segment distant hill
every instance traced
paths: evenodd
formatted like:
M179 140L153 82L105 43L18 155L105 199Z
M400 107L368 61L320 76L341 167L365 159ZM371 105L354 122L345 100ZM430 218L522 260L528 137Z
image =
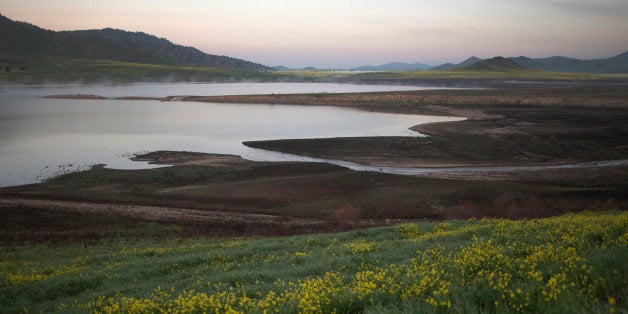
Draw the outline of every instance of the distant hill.
M524 56L516 57L511 57L510 59L527 68L539 70L566 72L595 73L628 73L628 51L613 57L601 59L583 60L572 58L557 56L546 58L529 58Z
M195 48L174 44L166 39L139 32L131 32L109 28L97 30L66 31L58 32L43 29L27 23L13 21L6 17L0 15L0 55L38 56L108 60L153 64L161 64L244 70L270 70L270 68L260 64L230 57L207 54Z
M278 66L272 66L272 69L279 71L285 71L290 70L292 69L281 65L276 65Z
M482 59L473 56L458 64L446 63L430 69L435 70L450 70L458 68L460 68L472 65L478 62L482 61Z
M474 64L465 67L454 69L460 71L479 71L502 72L511 72L522 71L527 69L516 62L510 59L498 56L490 59L480 61Z
M531 58L523 56L507 58L522 66L529 69L549 71L564 72L589 73L607 74L618 73L628 73L628 51L610 58L587 60L583 60L559 56L544 58ZM433 68L431 70L451 70L461 68L475 64L483 60L476 57L472 57L458 64L446 63Z
M372 65L362 66L350 69L356 71L400 71L421 70L425 70L430 68L433 66L423 63L408 63L392 62L394 63L389 63L377 66L370 66Z

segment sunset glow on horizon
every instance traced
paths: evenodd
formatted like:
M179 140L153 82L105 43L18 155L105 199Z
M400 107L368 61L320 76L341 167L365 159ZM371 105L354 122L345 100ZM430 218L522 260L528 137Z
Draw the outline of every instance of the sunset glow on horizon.
M50 1L24 0L0 0L0 13L14 20L27 22L46 29L61 30L95 29L109 27L132 31L140 31L167 39L178 44L195 47L207 53L236 57L271 66L282 65L293 67L347 68L370 64L375 65L396 61L412 63L418 62L436 65L448 62L458 63L471 56L486 58L498 55L509 56L547 57L557 55L586 59L611 57L628 50L628 2L613 0L587 1L541 0L469 1L456 0L442 1L312 1L197 1L193 0L169 1L130 1L114 0L103 2L66 0Z

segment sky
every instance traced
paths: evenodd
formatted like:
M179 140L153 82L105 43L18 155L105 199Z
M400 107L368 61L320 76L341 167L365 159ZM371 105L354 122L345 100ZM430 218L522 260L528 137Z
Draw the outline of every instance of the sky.
M365 65L377 65L390 62L425 63L436 65L448 62L458 63L471 56L486 58L497 56L511 56L546 57L559 55L584 59L605 58L628 51L628 0L405 0L370 1L326 0L311 1L181 0L113 0L103 1L81 0L0 0L0 13L14 20L23 21L48 29L57 30L95 29L109 27L132 31L140 31L167 39L177 44L195 47L207 53L236 57L270 66L281 65L290 67L347 68Z

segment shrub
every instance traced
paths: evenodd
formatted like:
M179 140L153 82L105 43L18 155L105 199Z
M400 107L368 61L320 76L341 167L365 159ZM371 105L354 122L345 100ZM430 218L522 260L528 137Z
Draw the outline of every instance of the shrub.
M404 223L406 224L401 224L396 227L396 232L403 238L415 238L419 236L420 235L420 231L419 227L415 224L411 223Z

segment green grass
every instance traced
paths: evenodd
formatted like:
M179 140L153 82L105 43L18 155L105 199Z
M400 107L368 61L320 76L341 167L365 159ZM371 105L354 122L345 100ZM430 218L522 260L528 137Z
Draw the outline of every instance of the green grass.
M274 73L211 68L162 64L150 64L105 60L80 59L49 57L35 57L4 55L0 55L0 65L10 65L14 70L10 72L0 71L0 79L9 82L19 82L34 83L48 81L73 82L78 81L95 82L102 81L129 82L158 80L167 81L231 81L254 80L275 80L280 76ZM27 70L18 70L24 66Z
M40 83L48 81L61 82L73 82L77 81L96 82L109 80L117 82L160 81L236 81L251 80L274 81L308 81L359 82L378 82L382 83L404 81L410 83L417 81L446 80L544 80L553 81L576 80L587 81L610 80L626 80L628 75L605 75L527 70L509 71L461 70L439 71L394 71L359 73L353 73L346 71L284 71L266 72L248 71L162 64L150 64L107 60L34 56L0 55L0 66L9 65L13 70L9 72L0 71L0 80L10 82Z
M352 78L377 79L535 79L558 80L595 80L605 78L604 75L544 71L532 70L510 71L487 71L459 70L435 71L415 71L393 72L365 73L361 74L357 74Z
M296 312L432 312L449 310L457 313L522 311L552 313L625 311L628 276L628 214L624 212L571 214L554 218L513 221L498 219L421 223L335 234L221 241L205 239L128 242L120 241L89 246L78 245L50 246L44 245L3 247L0 263L0 312L34 311L192 312L265 311Z
M526 69L514 71L499 71L463 69L457 69L453 70L431 70L409 71L388 71L357 73L353 73L342 71L276 71L281 74L314 79L335 79L353 81L393 81L432 80L474 80L478 79L505 80L556 80L560 81L579 80L587 81L624 79L628 78L627 74L615 75L576 73L546 71Z

